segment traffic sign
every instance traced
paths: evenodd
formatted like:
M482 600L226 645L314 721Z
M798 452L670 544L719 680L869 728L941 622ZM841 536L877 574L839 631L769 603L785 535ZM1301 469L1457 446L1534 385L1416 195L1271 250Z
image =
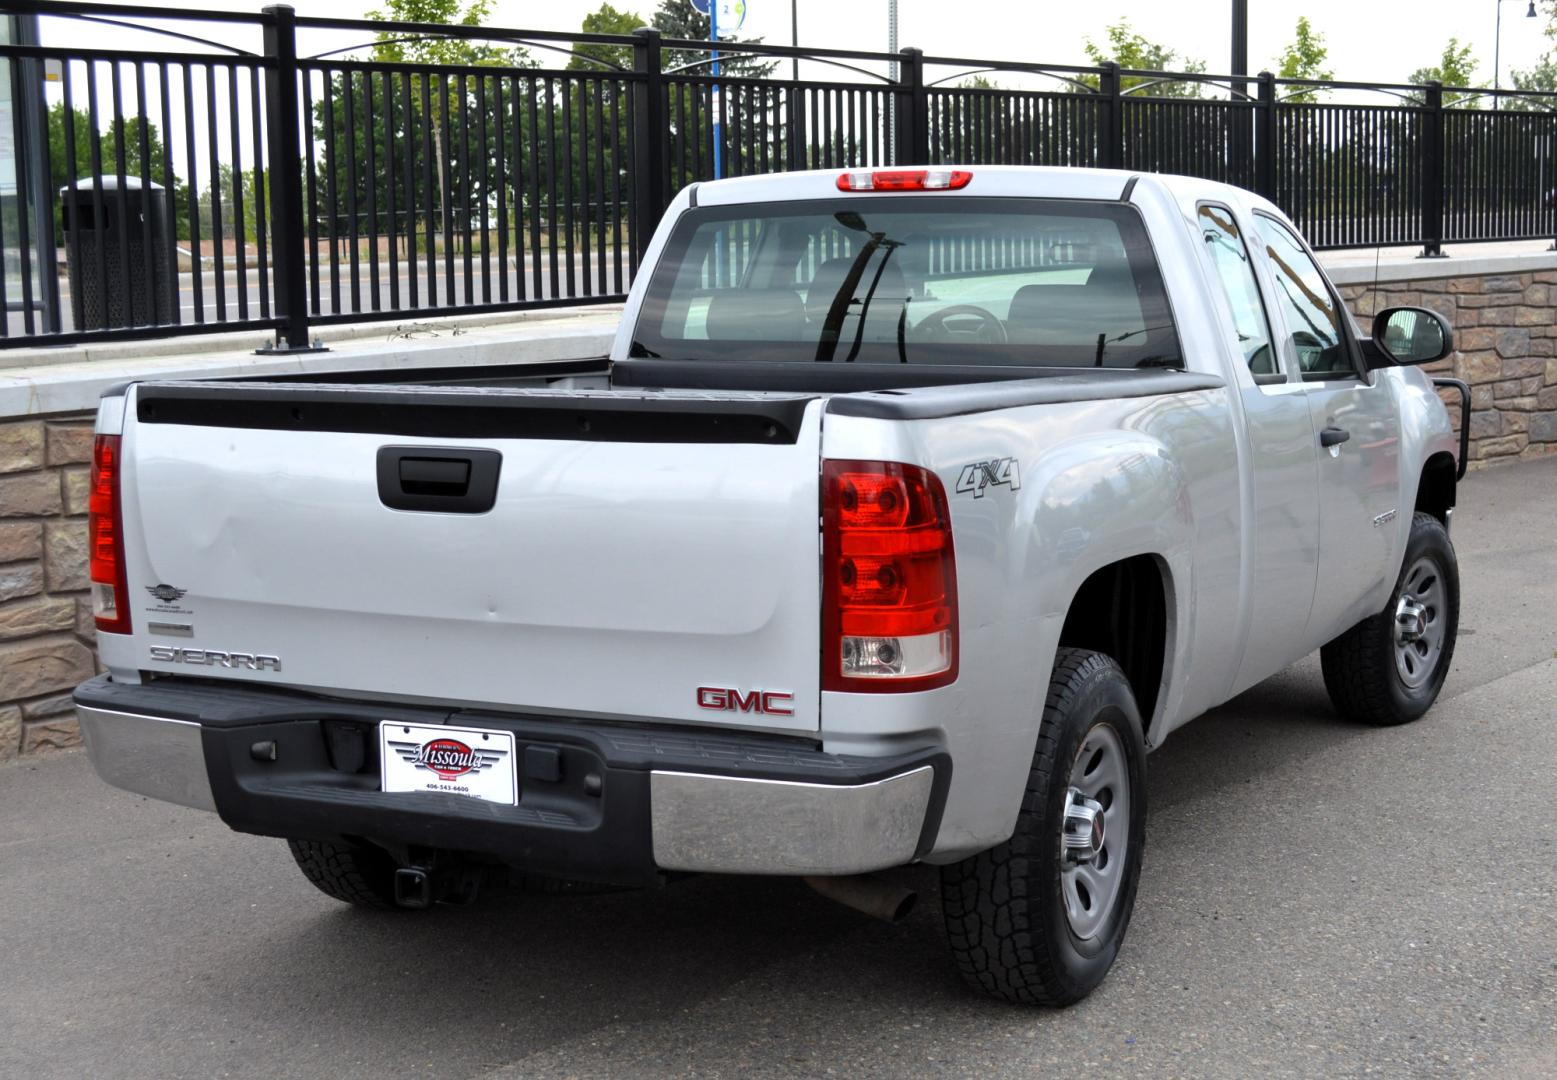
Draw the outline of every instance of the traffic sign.
M724 38L731 37L741 28L747 13L748 5L747 0L692 0L692 5L698 13L706 16L711 15L713 4L718 3L718 13L717 24L719 37Z

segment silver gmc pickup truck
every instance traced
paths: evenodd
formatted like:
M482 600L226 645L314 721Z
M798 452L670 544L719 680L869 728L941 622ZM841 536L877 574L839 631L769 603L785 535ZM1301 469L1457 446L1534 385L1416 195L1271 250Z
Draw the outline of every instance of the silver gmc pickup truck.
M1431 380L1415 367L1452 351L1451 329L1433 311L1388 309L1361 335L1298 232L1276 207L1244 191L1195 179L1104 171L975 167L807 172L693 185L680 193L647 249L609 358L560 364L129 384L101 401L91 495L91 569L104 674L75 696L94 766L109 784L219 814L235 830L286 839L304 875L332 898L375 908L463 900L496 878L543 886L659 884L689 873L791 875L865 911L894 916L911 897L877 871L922 861L941 868L941 904L956 966L972 986L1015 1002L1068 1004L1097 987L1117 953L1133 908L1145 839L1147 753L1183 723L1317 649L1335 709L1363 724L1398 724L1422 716L1440 691L1455 647L1459 584L1449 529L1458 476L1455 431Z

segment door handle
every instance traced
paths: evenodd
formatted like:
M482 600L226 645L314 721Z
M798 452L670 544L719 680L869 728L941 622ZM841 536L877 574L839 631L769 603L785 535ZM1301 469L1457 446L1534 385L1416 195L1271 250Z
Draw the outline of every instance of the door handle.
M1320 432L1319 440L1322 448L1334 447L1349 440L1351 436L1348 430L1332 426L1324 429Z

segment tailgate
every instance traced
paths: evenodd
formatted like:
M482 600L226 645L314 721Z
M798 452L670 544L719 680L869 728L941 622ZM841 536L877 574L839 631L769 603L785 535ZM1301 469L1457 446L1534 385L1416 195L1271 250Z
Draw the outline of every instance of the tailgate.
M279 385L163 384L135 387L126 408L123 495L135 651L141 668L341 692L580 715L738 724L780 730L817 730L819 701L818 471L821 403L800 396L283 386ZM280 671L260 670L232 654L277 657ZM477 487L495 463L495 490L483 506Z

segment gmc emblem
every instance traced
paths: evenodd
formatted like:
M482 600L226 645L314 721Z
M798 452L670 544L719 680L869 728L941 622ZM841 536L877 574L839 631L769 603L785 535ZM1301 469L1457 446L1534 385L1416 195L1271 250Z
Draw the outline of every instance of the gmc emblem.
M793 694L789 692L780 692L752 690L744 694L737 689L702 686L695 691L698 708L716 711L745 712L778 716L793 716Z

